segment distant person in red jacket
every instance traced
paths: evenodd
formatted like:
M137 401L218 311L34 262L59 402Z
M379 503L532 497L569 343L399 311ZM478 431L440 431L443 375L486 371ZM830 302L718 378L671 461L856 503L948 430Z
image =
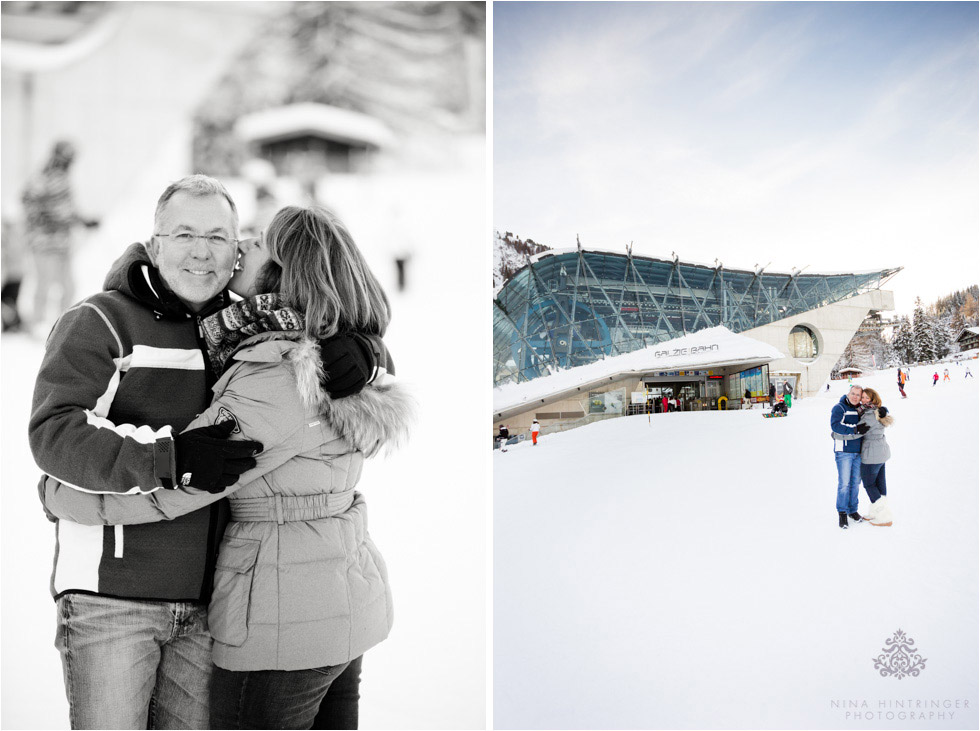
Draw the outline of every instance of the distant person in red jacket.
M933 381L933 385L935 386L939 379L939 375L937 370L937 372L934 372Z
M668 400L666 396L662 396L662 409L663 413L667 413L668 411Z

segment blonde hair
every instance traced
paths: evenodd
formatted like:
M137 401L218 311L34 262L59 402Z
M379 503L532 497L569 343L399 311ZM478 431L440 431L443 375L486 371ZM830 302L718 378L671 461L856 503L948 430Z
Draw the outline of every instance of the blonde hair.
M341 331L355 331L383 336L390 321L390 305L384 292L343 223L331 212L320 206L307 207L287 206L279 211L266 229L265 238L271 259L259 275L259 291L279 291L286 303L304 312L306 334L316 339L329 337Z
M882 401L881 397L878 392L871 388L864 388L863 392L869 396L870 401L874 406L876 408L882 406Z

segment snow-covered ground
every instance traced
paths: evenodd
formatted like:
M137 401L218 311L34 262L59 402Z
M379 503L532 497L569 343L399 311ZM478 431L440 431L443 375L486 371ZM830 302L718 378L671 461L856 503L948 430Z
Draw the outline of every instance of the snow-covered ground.
M952 380L932 386L933 367L913 368L906 401L899 399L893 369L858 381L878 389L896 419L887 436L893 453L886 469L895 525L887 529L861 524L840 531L835 508L836 474L829 432L829 410L847 387L838 381L819 396L795 402L787 419L763 419L761 410L625 417L529 441L494 455L494 726L498 728L978 728L978 380L964 378L964 365L949 365ZM899 629L912 638L926 664L919 677L880 676L873 663ZM869 503L861 487L861 509Z
M470 179L460 178L456 199L421 201L415 213L433 222L426 230L425 242L414 249L408 289L403 294L389 288L394 316L386 341L395 359L398 376L408 383L420 402L420 420L411 444L391 457L367 462L360 487L369 504L371 533L388 564L395 605L395 626L389 639L366 654L362 673L361 724L363 728L473 729L486 727L486 540L490 455L483 438L464 439L461 434L485 434L487 407L457 410L459 395L473 393L474 370L459 366L459 348L465 346L466 362L490 363L489 338L479 337L486 317L487 258L477 255L486 248L482 160ZM26 430L35 375L43 354L43 336L4 335L2 339L2 563L2 611L0 615L2 702L1 727L13 729L69 728L60 660L54 647L55 607L48 590L54 547L54 526L45 519L35 491L39 473L28 449ZM112 248L91 245L79 268L79 297L98 286L111 260ZM358 237L362 247L370 247L370 237Z

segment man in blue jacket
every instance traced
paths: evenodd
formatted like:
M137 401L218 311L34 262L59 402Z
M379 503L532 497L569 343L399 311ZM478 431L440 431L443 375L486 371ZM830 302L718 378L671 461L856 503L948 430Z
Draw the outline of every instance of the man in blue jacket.
M858 513L858 488L860 480L861 452L861 434L869 428L865 425L859 424L860 416L858 409L863 390L860 386L852 385L846 395L833 407L830 418L838 477L837 498L837 508L840 529L848 529L848 517L857 522L864 520Z

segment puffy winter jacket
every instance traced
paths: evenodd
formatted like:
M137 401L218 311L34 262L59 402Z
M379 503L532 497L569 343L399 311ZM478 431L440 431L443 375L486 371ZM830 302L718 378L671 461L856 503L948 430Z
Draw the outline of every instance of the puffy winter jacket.
M858 408L850 404L845 393L831 411L830 422L832 435L849 436L855 434L855 428L859 422L859 415ZM860 453L862 438L858 437L846 440L833 438L834 452Z
M101 292L81 301L62 315L50 334L36 383L28 437L36 463L44 473L38 488L43 501L47 493L65 490L82 494L148 494L175 483L172 430L180 431L208 406L211 395L195 317L163 287L141 244L133 244L113 266ZM56 522L56 552L51 587L55 597L67 592L82 591L125 598L179 601L207 601L213 560L222 514L217 506L179 516L170 522L128 527L89 525L47 514ZM219 296L211 309L222 307L227 300Z
M869 431L863 435L861 447L861 462L867 464L882 464L890 458L890 449L887 443L884 430L893 424L894 418L889 414L882 418L877 417L877 409L869 408L861 415L861 422L869 426Z
M296 670L344 663L386 638L392 623L392 606L385 565L368 532L364 499L355 491L364 457L404 437L411 417L412 403L398 384L375 383L356 395L332 401L320 387L320 363L315 344L270 338L284 334L265 334L248 339L216 385L212 405L188 426L192 428L231 419L237 423L233 438L254 439L265 444L255 467L224 493L212 494L184 489L129 496L81 496L75 492L52 488L45 498L60 511L88 523L137 523L170 519L228 495L232 516L221 543L209 612L209 625L214 641L213 661L228 670Z

